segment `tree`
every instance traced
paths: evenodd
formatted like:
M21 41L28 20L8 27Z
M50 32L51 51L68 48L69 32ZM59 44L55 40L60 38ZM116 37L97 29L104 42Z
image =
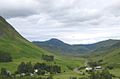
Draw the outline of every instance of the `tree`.
M34 72L34 69L31 63L32 62L28 62L27 64L26 62L26 73L28 73L29 74Z
M112 75L110 73L107 69L106 69L102 70L102 71L101 75L103 79L112 79Z
M48 61L54 61L54 56L50 55L42 55L42 59Z
M21 63L18 67L17 71L19 74L24 73L28 75L31 75L29 74L34 72L34 69L31 63L31 62L26 63L22 62Z
M3 77L7 77L11 75L7 72L6 68L1 68L1 74Z
M20 62L22 63L18 66L17 71L19 74L24 73L26 73L26 64L24 62Z
M90 67L94 67L100 65L98 62L88 62L88 64Z
M38 70L37 74L40 75L45 75L45 70Z
M42 70L43 71L46 71L51 73L52 74L57 73L61 73L61 67L57 65L48 65L44 63L37 63L34 65L34 69L40 70L39 71L40 74Z
M34 65L34 69L46 70L47 66L45 63L37 63Z
M12 58L10 54L5 52L1 52L0 50L0 62L11 62L12 60Z

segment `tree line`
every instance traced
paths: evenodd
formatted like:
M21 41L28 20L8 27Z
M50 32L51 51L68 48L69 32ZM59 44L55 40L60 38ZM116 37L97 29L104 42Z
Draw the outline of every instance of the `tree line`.
M110 73L107 69L103 69L100 73L100 71L94 72L91 73L90 78L91 79L112 79L112 74L110 74Z
M7 78L12 76L10 75L14 76L12 75L17 76L15 75L26 76L39 75L43 75L47 74L49 77L52 73L53 74L61 73L61 67L57 65L49 65L45 63L35 63L34 65L30 62L24 63L26 62L22 62L18 65L17 70L15 73L11 74L12 73L5 68L1 68L1 73L0 74L3 78Z
M43 53L42 58L43 60L48 61L54 61L54 56L50 55L44 55Z
M12 60L12 56L8 53L0 51L0 62L11 62Z
M113 79L114 76L111 74L110 73L107 69L103 69L102 71L91 72L90 75L91 76L78 78L76 77L71 77L68 79Z
M22 74L20 73L24 73L28 75L31 73L34 73L36 69L36 73L39 75L45 75L46 72L49 72L51 74L61 73L61 67L57 65L48 65L45 63L35 63L35 65L32 65L31 62L26 63L22 62L21 63L18 67L17 69L17 73Z

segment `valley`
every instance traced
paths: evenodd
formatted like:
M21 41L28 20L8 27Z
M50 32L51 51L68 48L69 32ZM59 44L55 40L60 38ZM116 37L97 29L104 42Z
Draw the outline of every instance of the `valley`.
M103 72L106 76L107 75L106 79L119 79L120 77L120 40L115 40L111 39L92 44L84 45L70 45L59 40L54 38L47 41L42 42L38 41L30 42L19 34L3 17L0 17L0 63L1 75L0 79L8 79L6 78L11 79L14 77L16 79L93 79L92 77L97 75L101 78L101 73L104 78ZM37 69L40 70L40 73L34 73L33 71ZM13 74L8 75L8 73L6 76L6 70L11 71L9 72ZM99 67L97 66L102 67L100 70L95 70L95 67ZM86 68L90 68L88 67L93 68L89 71L86 71ZM39 63L36 69L35 65L37 63ZM45 64L45 68L41 65ZM24 65L25 67L26 70L24 70ZM19 78L18 74L19 75L21 76ZM33 76L29 75L32 74ZM44 71L44 73L41 72ZM48 73L47 74L47 75L44 74ZM18 76L14 76L15 75L16 75ZM24 76L23 74L24 72Z

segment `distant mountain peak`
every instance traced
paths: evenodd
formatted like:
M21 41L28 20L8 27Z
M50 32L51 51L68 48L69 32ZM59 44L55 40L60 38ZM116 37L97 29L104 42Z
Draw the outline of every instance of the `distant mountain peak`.
M45 41L46 43L53 44L66 44L64 42L58 39L54 38L51 39L47 41Z
M47 41L51 41L62 42L62 41L56 38L52 38L49 40Z

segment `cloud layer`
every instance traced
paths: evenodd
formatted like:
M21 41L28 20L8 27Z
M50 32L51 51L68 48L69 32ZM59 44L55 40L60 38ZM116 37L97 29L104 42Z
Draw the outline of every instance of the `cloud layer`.
M60 1L56 0L1 0L0 3L3 5L0 5L0 15L4 16L22 35L31 41L40 40L46 40L52 38L57 38L62 40L65 42L72 44L78 44L92 43L103 40L108 39L120 39L120 1L118 0L58 0Z

